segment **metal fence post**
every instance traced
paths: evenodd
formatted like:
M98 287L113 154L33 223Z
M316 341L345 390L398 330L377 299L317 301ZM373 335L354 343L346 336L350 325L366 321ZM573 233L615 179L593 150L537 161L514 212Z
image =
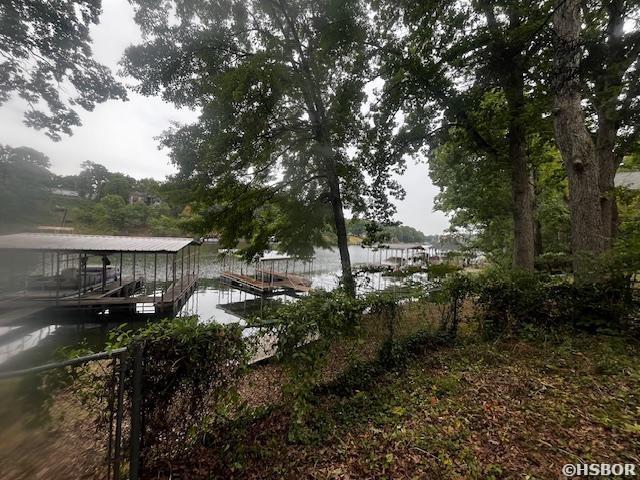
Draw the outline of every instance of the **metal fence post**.
M131 412L130 455L130 459L129 480L138 480L140 473L140 450L142 431L142 388L143 366L143 345L135 345L133 369L132 387Z
M118 479L120 475L121 456L122 438L122 425L124 401L124 391L125 385L124 380L126 373L127 366L126 365L126 354L122 354L120 357L120 369L118 381L118 386L116 410L116 426L114 451L114 479Z

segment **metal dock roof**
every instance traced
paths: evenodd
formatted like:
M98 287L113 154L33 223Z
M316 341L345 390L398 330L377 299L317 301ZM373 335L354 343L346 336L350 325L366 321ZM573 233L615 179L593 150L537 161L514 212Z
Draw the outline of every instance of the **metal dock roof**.
M615 181L615 186L624 187L635 190L640 190L640 171L619 171L615 176L614 183Z
M189 245L196 245L201 242L188 238L162 237L101 236L95 235L60 234L28 233L0 235L0 250L22 250L92 252L104 253L109 252L139 252L174 253Z

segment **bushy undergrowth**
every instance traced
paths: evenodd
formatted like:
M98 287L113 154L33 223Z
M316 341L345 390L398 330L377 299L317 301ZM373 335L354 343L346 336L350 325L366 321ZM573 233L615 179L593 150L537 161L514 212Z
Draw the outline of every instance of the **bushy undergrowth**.
M313 389L319 380L322 367L326 362L330 344L338 339L348 337L357 338L360 316L366 306L361 299L354 299L341 290L331 292L314 291L308 296L297 302L283 305L266 318L257 317L252 320L251 324L261 327L259 336L268 340L275 339L277 357L289 371L289 381L285 387L284 392L292 413L292 426L290 436L292 440L303 440L309 435L304 429L304 420L310 407L309 402Z
M111 348L128 347L132 353L138 348L143 349L143 390L142 412L144 423L142 441L144 462L152 464L178 457L188 451L195 442L204 440L206 436L222 432L240 407L236 390L236 383L247 363L249 351L240 327L198 322L197 316L159 321L135 332L122 328L113 331L110 336ZM131 375L126 384L127 391L131 392ZM128 361L132 362L133 354Z
M544 327L570 327L589 331L634 333L636 328L633 318L634 305L629 277L619 272L612 274L594 276L598 281L588 282L576 282L570 277L553 277L546 274L497 269L491 269L471 279L466 286L468 296L473 298L474 310L482 332L487 335L493 336L509 331L514 331L525 325L534 325Z

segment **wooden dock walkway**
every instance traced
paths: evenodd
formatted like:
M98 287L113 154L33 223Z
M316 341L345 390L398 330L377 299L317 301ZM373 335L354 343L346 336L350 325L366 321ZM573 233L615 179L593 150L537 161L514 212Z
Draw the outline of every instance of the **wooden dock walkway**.
M135 309L136 305L141 304L153 305L157 313L170 313L179 310L190 295L197 286L197 276L193 275L185 275L182 281L178 279L167 288L165 292L152 295L139 295L117 296L121 288L116 288L109 292L92 296L70 298L66 301L59 304L60 308L74 309L78 307L88 309L96 310L116 308L120 309L128 307Z
M46 312L85 313L97 313L109 311L109 313L141 313L136 309L140 304L153 306L152 312L157 315L173 315L178 312L197 287L197 275L185 275L182 281L178 278L174 283L170 284L164 292L153 295L134 294L141 289L144 284L143 278L127 281L120 285L118 281L109 283L107 292L98 291L88 292L82 295L75 294L56 299L44 296L38 297L20 296L15 298L13 302L7 300L3 301L0 310L0 326L8 326L21 325L37 316L42 317Z
M267 281L272 281L289 288L299 293L307 293L311 288L311 280L296 274L284 272L270 271L264 269L256 271L263 277L267 279Z

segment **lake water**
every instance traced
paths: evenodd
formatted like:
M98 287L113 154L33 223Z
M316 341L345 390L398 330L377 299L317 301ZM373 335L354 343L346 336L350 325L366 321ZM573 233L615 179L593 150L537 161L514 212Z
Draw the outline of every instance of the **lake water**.
M97 352L105 347L108 331L123 323L133 325L144 325L139 319L119 316L116 321L97 322L91 318L84 321L67 322L64 318L36 318L27 325L16 327L0 327L0 368L5 369L23 368L53 360L61 347L73 347L85 345ZM216 245L202 245L200 255L200 275L197 289L177 315L199 315L200 321L222 323L243 322L243 318L261 312L275 302L293 302L295 298L283 295L265 298L240 291L219 282L219 275L228 265L221 262ZM337 250L320 249L315 252L314 261L304 267L298 262L296 271L310 278L313 288L333 289L337 286L340 273L340 260ZM402 280L377 273L365 273L357 276L358 291L362 292L397 288L401 286ZM382 251L377 252L357 246L350 246L350 253L353 266L368 264L378 265L388 256L392 256L392 252Z

